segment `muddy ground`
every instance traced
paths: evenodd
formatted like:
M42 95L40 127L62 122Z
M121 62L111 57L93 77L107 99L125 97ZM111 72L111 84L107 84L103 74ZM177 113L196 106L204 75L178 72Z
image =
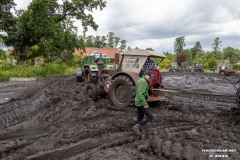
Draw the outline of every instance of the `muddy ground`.
M61 77L57 77L27 82L16 82L0 83L0 159L6 160L29 159L57 159L67 159L74 160L78 159L97 160L104 160L108 159L119 160L134 160L142 159L146 160L185 159L189 160L220 159L225 159L240 160L240 131L239 116L230 109L236 107L235 99L234 95L236 91L232 84L233 84L239 79L235 77L222 77L212 74L186 73L163 73L164 92L167 99L163 102L156 104L152 104L152 108L154 115L154 120L150 123L144 126L143 131L145 135L145 139L140 139L130 130L136 120L136 110L133 108L119 109L112 105L108 96L104 99L100 99L96 102L87 101L84 94L85 85L76 81L76 76L72 75ZM222 156L224 158L215 158Z

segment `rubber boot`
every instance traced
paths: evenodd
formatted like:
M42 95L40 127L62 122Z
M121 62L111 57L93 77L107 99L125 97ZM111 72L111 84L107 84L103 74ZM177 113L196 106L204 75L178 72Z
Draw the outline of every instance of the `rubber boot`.
M132 129L138 136L142 136L142 132L140 130L140 125L137 124L133 126Z

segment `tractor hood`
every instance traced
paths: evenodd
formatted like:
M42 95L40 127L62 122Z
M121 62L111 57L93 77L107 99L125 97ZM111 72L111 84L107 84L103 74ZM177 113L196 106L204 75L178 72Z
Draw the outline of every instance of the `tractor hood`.
M121 53L123 55L127 55L142 56L153 57L162 58L166 58L166 56L162 53L160 53L152 51L141 49L131 49L133 50L129 50Z

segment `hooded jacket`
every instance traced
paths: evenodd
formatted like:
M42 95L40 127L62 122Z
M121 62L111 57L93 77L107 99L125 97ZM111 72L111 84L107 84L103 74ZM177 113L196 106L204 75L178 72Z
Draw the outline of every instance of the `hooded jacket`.
M145 106L149 103L147 103L148 96L148 92L149 88L147 78L146 80L145 76L144 76L138 80L135 88L135 106L138 107Z

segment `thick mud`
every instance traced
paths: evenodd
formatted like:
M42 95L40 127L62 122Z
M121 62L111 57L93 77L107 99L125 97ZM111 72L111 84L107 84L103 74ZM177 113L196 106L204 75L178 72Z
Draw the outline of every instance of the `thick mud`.
M84 94L85 85L76 81L76 76L74 75L37 80L32 82L22 82L0 83L0 159L6 160L29 159L57 159L67 159L74 160L78 159L99 160L111 159L118 160L127 160L142 159L146 160L183 159L191 160L220 159L225 159L240 160L240 133L239 114L238 110L230 110L236 107L235 99L234 95L236 91L232 85L239 79L235 77L219 77L218 75L206 74L180 73L163 73L164 92L167 98L164 102L152 104L152 108L154 115L154 120L143 127L144 138L142 139L136 136L131 129L136 120L136 110L130 107L123 110L112 105L108 97L100 99L96 102L87 101Z

